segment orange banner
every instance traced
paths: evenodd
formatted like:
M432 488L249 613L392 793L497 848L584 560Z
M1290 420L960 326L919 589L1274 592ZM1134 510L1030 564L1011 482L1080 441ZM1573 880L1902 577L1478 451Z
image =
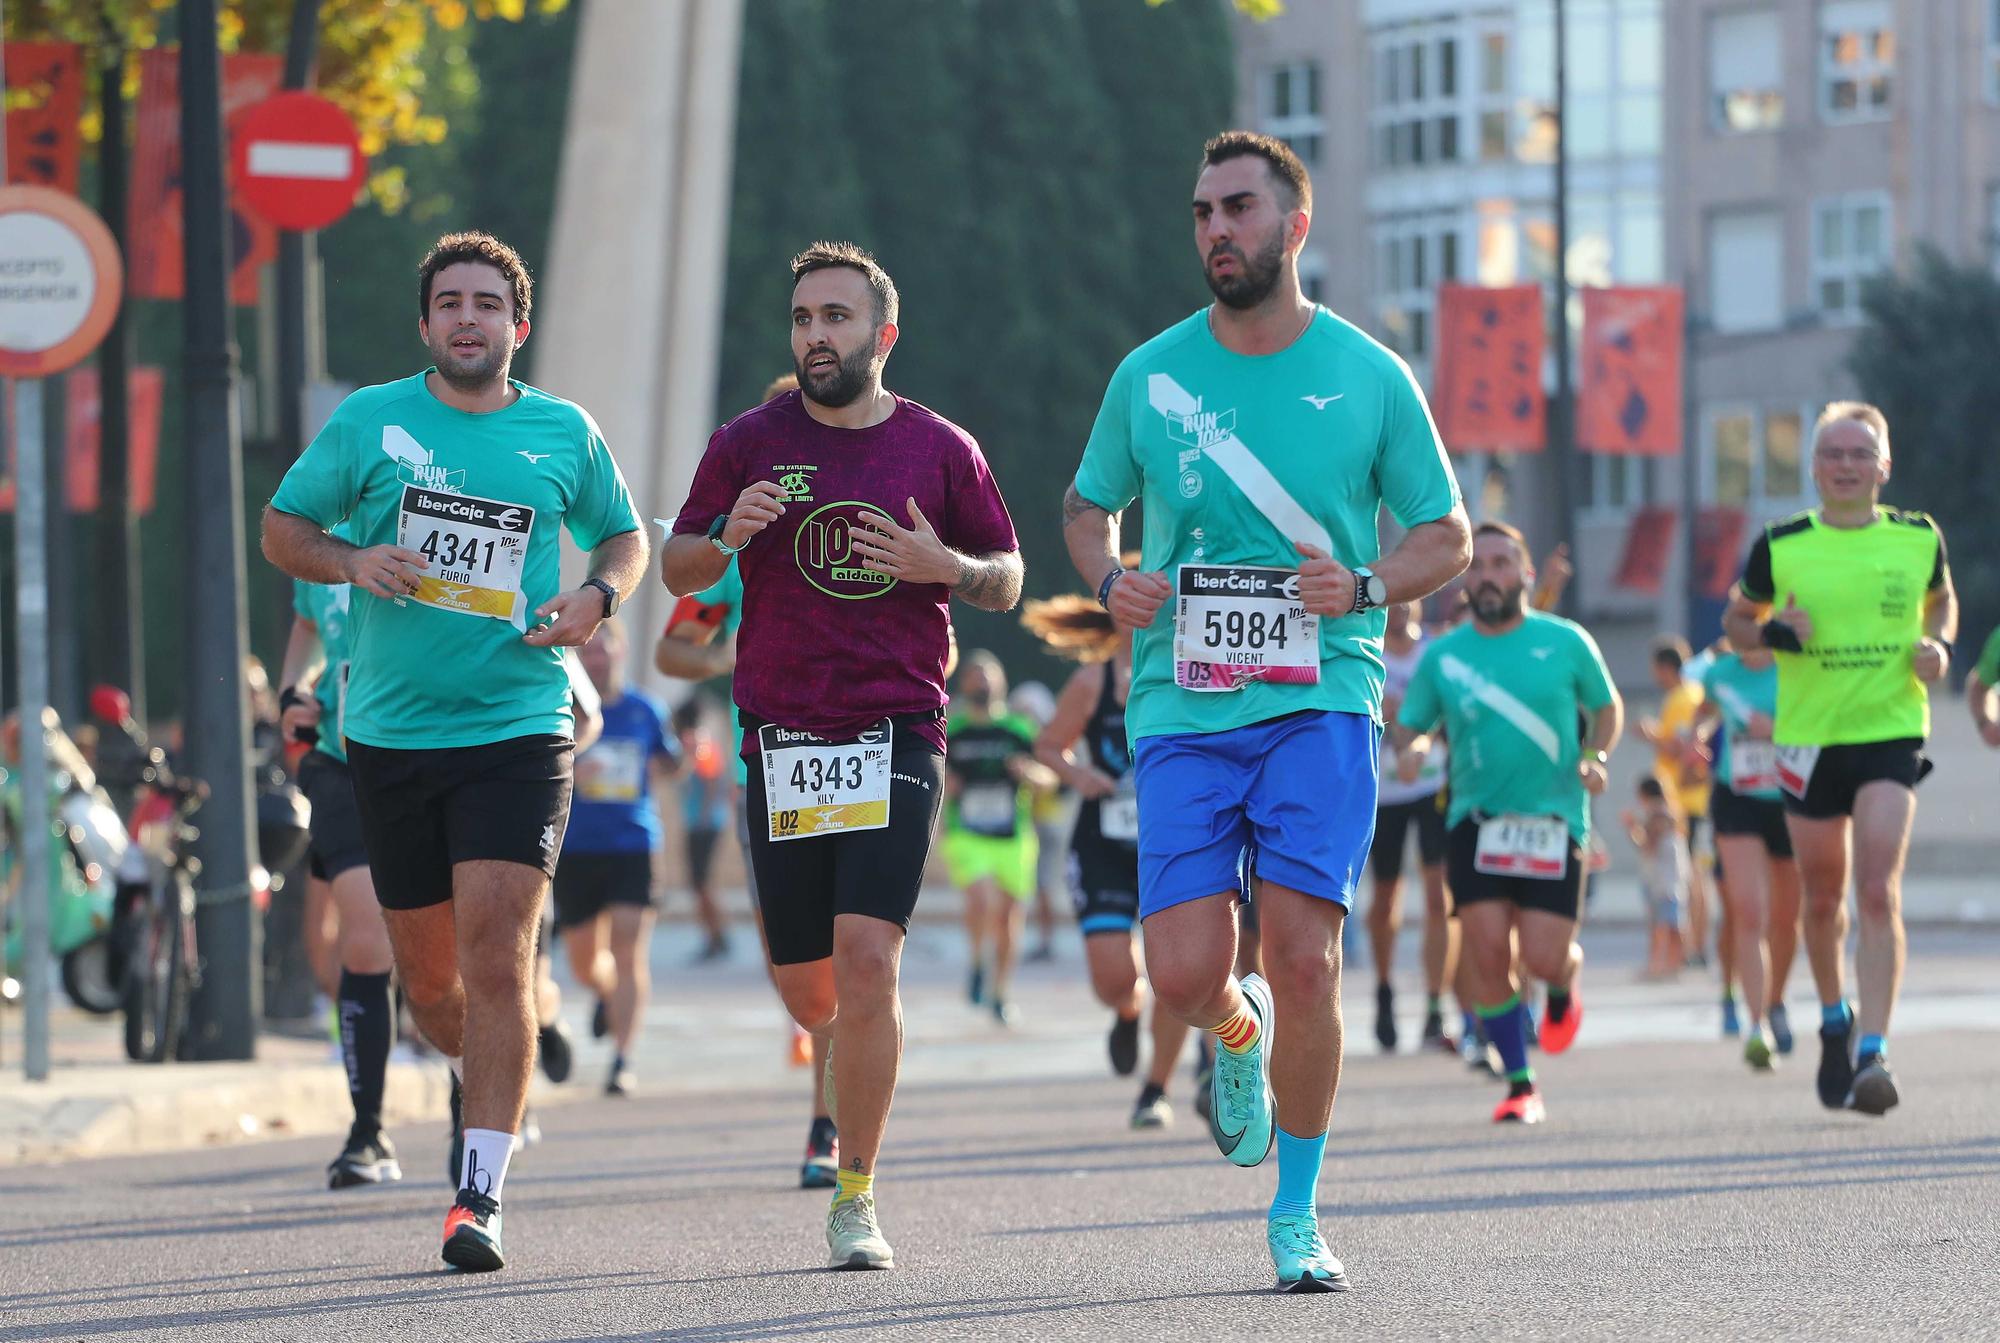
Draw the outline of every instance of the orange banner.
M10 105L5 114L7 183L46 186L77 196L80 182L80 121L84 88L83 48L67 43L5 42L4 53L4 85Z
M72 513L94 513L100 506L101 403L98 367L93 363L76 367L64 375L65 392L64 497ZM135 514L151 513L155 503L164 378L160 367L143 366L130 370L128 382L130 435L128 459L130 509ZM0 478L0 513L12 513L16 503L11 436L5 448L5 476Z
M1748 519L1743 509L1709 505L1696 514L1694 574L1695 589L1709 598L1725 598L1742 571Z
M1432 408L1446 446L1453 451L1541 451L1545 445L1546 401L1542 378L1545 325L1542 289L1534 284L1492 288L1446 284L1438 290L1438 336Z
M1604 453L1673 456L1683 449L1683 353L1685 342L1682 293L1678 287L1589 288L1582 291L1584 316L1576 443L1584 450Z
M1614 582L1618 588L1647 595L1657 595L1662 589L1676 531L1677 509L1649 506L1635 510L1628 525L1625 548Z
M156 48L143 52L130 199L129 291L133 297L178 300L184 294L178 49ZM275 260L278 250L277 230L230 201L228 226L231 261L232 302L245 307L257 303L260 267ZM225 127L243 110L271 95L282 83L282 57L274 54L243 53L224 56L222 105Z

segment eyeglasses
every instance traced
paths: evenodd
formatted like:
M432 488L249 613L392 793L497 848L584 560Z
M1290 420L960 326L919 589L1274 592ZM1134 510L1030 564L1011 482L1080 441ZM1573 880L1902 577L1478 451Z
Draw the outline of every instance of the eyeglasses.
M1814 454L1816 459L1831 463L1850 462L1857 464L1864 464L1877 460L1880 455L1876 447L1816 447Z

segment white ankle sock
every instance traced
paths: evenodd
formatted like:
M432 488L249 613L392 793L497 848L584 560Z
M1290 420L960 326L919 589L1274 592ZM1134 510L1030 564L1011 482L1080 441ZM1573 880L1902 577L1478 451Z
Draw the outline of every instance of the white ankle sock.
M484 1129L469 1128L464 1131L464 1155L459 1186L500 1200L514 1142L514 1134Z

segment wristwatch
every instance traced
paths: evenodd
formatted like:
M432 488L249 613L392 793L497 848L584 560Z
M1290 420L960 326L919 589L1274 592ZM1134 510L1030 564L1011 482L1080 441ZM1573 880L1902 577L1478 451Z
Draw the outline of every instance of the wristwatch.
M608 619L614 615L621 605L621 598L615 587L601 577L593 576L586 579L582 586L598 588L604 595L604 607L603 618Z
M1608 766L1609 758L1608 752L1602 750L1598 750L1590 753L1590 759L1601 766Z
M712 522L706 534L708 539L717 550L727 555L736 555L743 547L731 547L722 538L730 517L726 512L717 516Z
M1353 570L1356 583L1356 592L1350 614L1364 613L1387 604L1387 591L1385 582L1367 568L1361 567Z

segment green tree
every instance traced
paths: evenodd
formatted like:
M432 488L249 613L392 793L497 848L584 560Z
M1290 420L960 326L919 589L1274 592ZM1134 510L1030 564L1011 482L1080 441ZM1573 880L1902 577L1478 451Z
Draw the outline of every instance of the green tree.
M1984 266L1957 264L1926 246L1907 275L1890 275L1871 284L1864 293L1865 322L1847 360L1865 398L1881 407L1892 426L1893 473L1884 495L1890 502L1932 513L1945 535L1962 610L1956 670L1963 673L2000 617L2000 538L1991 527L1987 495L1978 482L1990 480L2000 455L2000 382L1992 374L2000 364L2000 281Z

